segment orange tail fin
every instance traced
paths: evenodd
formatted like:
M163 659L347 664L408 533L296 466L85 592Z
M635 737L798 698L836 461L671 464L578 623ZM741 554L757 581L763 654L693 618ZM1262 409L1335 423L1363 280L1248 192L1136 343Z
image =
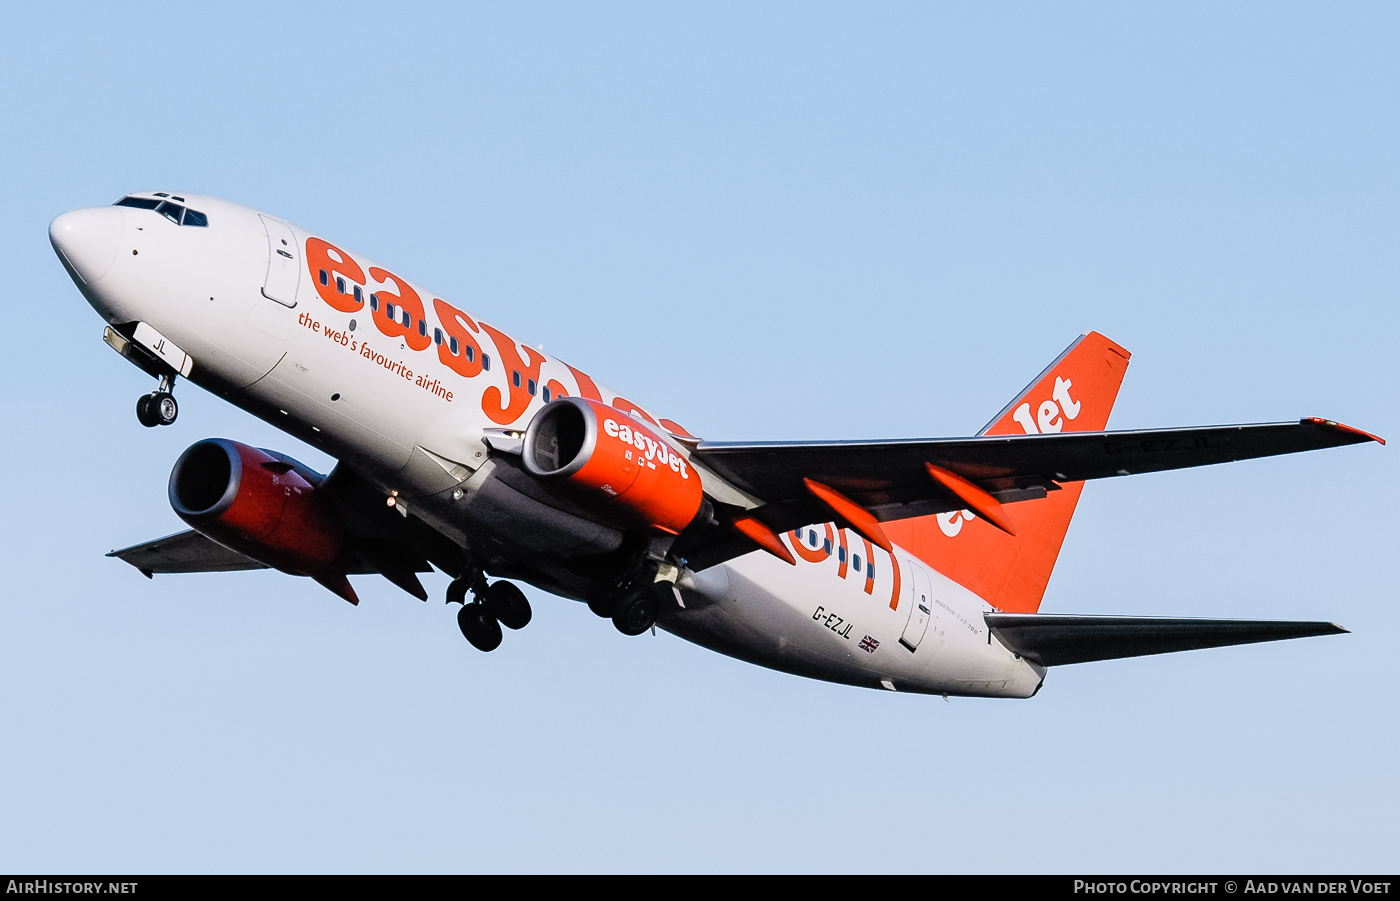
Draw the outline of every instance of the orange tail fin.
M970 589L1003 612L1037 612L1084 485L1080 483L1067 483L1044 499L1025 501L1000 509L1014 527L1014 536L965 511L882 523L888 537L937 570ZM983 435L1012 435L1067 431L1097 431L1105 429L1131 354L1096 331L1081 337L978 434Z

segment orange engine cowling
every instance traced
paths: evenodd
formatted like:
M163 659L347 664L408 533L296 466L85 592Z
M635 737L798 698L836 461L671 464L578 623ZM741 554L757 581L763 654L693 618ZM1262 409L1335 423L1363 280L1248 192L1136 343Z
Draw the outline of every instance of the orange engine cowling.
M525 434L522 450L523 463L529 472L572 501L622 525L678 534L698 514L704 497L699 478L684 457L645 423L597 401L569 396L550 402L534 417Z
M295 575L308 575L352 603L358 603L341 566L347 532L335 507L316 491L315 486L297 471L298 464L256 448L226 439L207 439L190 446L177 461L170 477L168 492L171 505L182 520L206 537L271 567Z

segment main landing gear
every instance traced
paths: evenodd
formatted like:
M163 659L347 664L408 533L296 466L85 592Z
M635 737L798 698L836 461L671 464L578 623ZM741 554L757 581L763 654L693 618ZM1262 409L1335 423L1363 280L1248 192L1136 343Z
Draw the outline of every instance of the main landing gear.
M503 637L502 626L515 630L521 629L531 621L532 611L529 602L520 589L513 583L501 580L489 584L479 569L464 577L453 581L447 589L446 601L463 605L458 615L458 624L465 638L475 647L484 652L492 651L500 645ZM466 596L470 590L475 599L468 604Z
M654 566L644 566L615 582L597 581L586 597L589 609L598 616L611 619L618 630L628 636L640 635L653 627L661 610L675 605L674 584L669 581L656 581L657 571Z
M142 425L148 427L173 424L178 416L178 405L172 393L175 376L171 373L161 377L156 391L140 397L137 403L137 418Z

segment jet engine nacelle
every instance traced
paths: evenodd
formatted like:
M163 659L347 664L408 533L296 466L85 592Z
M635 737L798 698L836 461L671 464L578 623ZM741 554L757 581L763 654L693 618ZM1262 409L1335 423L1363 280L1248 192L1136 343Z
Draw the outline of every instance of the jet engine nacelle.
M171 473L168 492L171 505L182 520L207 537L264 564L292 574L312 576L343 596L349 589L339 562L346 543L346 530L336 508L296 469L299 465L257 448L225 439L207 439L190 446L177 461Z
M521 454L526 470L553 489L588 510L625 525L677 534L695 518L704 499L699 477L683 456L644 423L600 402L570 396L551 401L534 418L526 431Z

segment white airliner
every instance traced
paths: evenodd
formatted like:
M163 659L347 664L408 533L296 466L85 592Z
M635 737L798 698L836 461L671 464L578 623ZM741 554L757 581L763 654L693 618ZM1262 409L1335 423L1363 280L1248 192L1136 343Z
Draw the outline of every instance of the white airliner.
M1036 613L1085 481L1373 441L1377 437L1328 420L1129 432L1103 432L1128 362L1129 353L1097 332L1080 337L975 437L932 440L738 443L706 441L382 266L267 214L208 196L142 191L101 207L62 213L50 226L51 243L81 293L107 323L105 343L160 382L136 404L138 419L150 427L176 421L176 379L190 380L339 460L326 476L281 453L220 438L195 442L177 459L169 481L169 502L191 530L111 553L147 574L272 568L313 579L352 604L359 601L346 575L376 572L419 599L428 599L417 575L436 567L454 578L446 592L468 642L486 652L531 620L531 607L513 579L580 601L630 636L658 627L721 653L794 674L865 687L943 695L1030 697L1053 665L1343 632L1332 623L1044 615Z

